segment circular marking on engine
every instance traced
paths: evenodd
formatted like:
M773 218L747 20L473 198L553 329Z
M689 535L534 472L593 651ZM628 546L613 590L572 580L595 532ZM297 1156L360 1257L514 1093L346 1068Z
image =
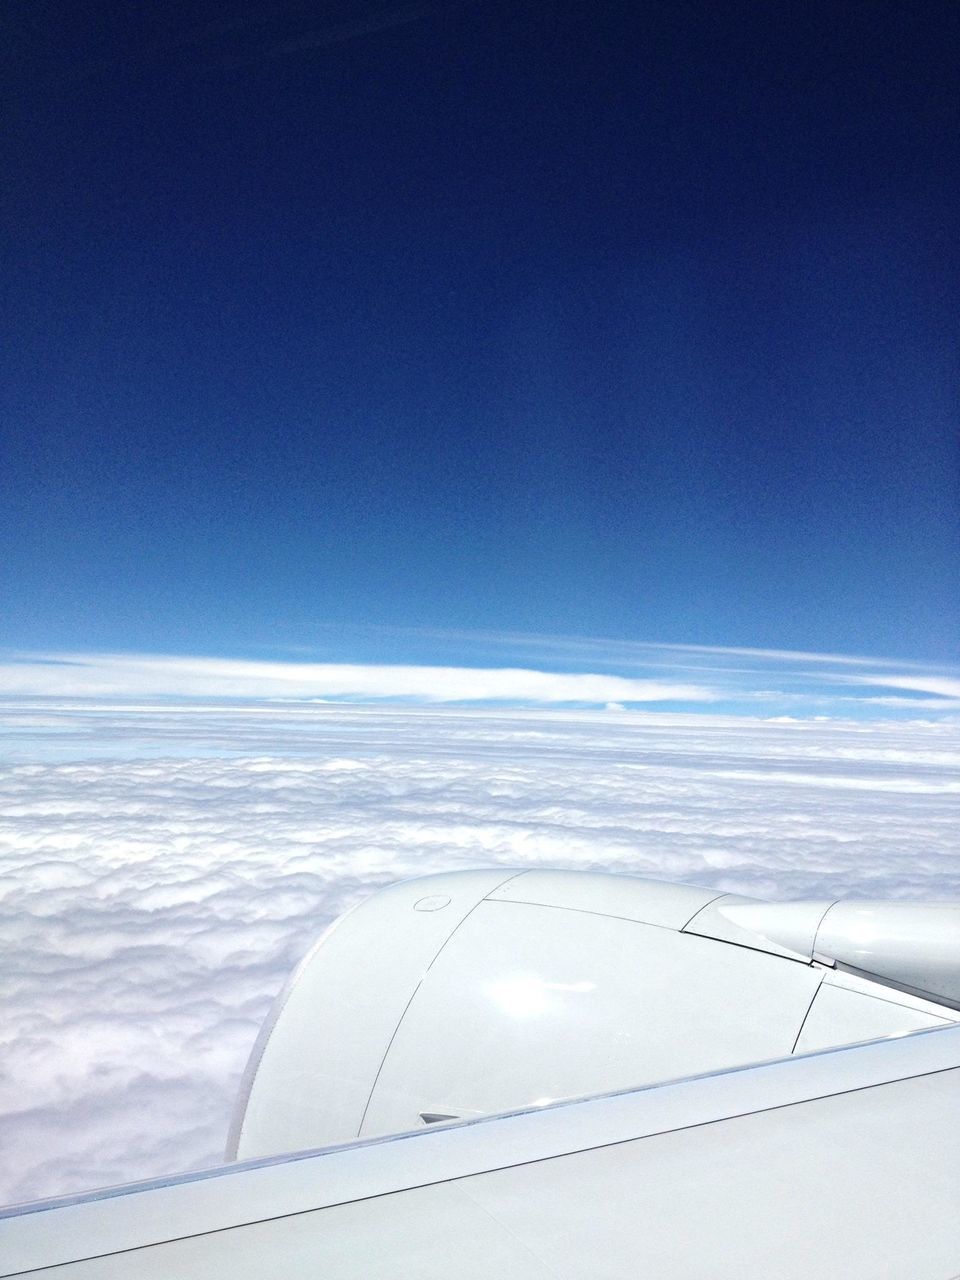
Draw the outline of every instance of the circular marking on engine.
M418 900L414 905L414 910L427 912L440 910L448 905L451 900L449 896L433 895Z

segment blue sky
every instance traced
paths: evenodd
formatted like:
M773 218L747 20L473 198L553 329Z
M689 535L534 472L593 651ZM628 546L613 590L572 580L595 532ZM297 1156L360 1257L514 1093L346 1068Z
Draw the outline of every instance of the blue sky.
M562 637L605 637L609 657L622 642L880 655L955 674L960 628L956 358L958 162L952 120L957 11L951 6L472 3L395 7L362 3L129 6L53 1L3 15L2 268L0 645L9 654L157 653L331 662L514 665L545 639L554 648L525 664L563 671ZM589 670L582 650L566 669Z

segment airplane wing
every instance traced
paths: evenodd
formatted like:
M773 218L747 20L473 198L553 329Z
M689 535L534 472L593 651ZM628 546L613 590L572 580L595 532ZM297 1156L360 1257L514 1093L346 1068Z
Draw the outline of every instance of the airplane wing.
M945 1280L960 1273L960 907L943 904L764 904L692 887L582 872L457 873L393 886L369 899L320 940L279 998L252 1057L229 1144L239 1160L220 1169L8 1210L0 1220L0 1275L96 1280L130 1275L195 1280L273 1276L398 1277L797 1277L815 1274Z

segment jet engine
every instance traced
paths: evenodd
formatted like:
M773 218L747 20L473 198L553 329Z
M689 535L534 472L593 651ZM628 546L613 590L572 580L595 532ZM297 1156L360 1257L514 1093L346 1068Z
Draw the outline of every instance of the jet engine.
M503 1111L533 1108L584 1095L611 1092L960 1021L960 906L898 903L762 902L710 889L599 873L494 869L443 874L396 884L373 895L333 925L306 956L277 1000L252 1053L231 1131L227 1158L268 1156Z

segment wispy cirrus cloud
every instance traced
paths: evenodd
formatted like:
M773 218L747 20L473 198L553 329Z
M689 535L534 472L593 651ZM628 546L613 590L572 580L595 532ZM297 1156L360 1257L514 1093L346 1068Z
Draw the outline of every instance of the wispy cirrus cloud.
M0 665L0 694L20 696L98 696L135 697L152 696L311 699L408 699L426 702L582 703L592 705L616 703L712 702L717 696L709 686L600 673L568 673L527 669L377 664L284 662L161 655L48 653L21 656Z
M863 715L960 712L960 669L874 658L763 649L659 645L585 638L357 629L326 646L325 660L120 653L12 653L0 659L0 696L295 700L398 701L426 704L564 705L690 708L708 705L722 712L753 714L762 706L772 715ZM412 661L335 660L352 645L356 649L381 648Z
M902 690L920 694L931 694L943 699L960 700L960 678L940 675L934 673L919 675L876 672L870 674L856 675L836 675L831 678L838 683Z
M765 647L680 643L565 634L363 625L333 627L320 625L316 630L328 647L335 636L353 642L358 638L385 637L394 647L419 643L441 651L470 649L514 656L524 653L543 659L550 657L573 662L615 663L625 667L667 664L679 667L687 665L699 669L744 670L741 658L756 664L746 670L775 668L834 667L842 669L853 667L924 671L934 669L932 664L910 659ZM307 646L294 646L299 652L308 652Z

